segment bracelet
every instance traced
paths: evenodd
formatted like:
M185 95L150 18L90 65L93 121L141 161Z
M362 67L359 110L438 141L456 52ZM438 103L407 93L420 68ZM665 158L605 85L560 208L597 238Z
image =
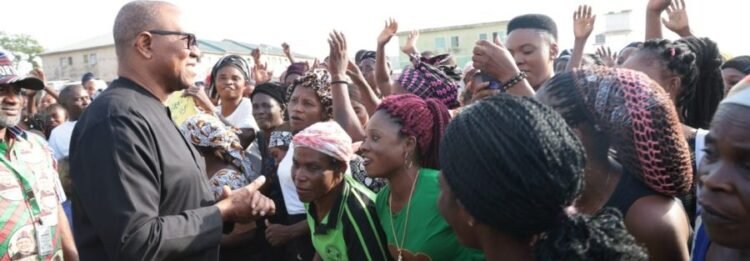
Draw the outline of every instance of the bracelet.
M333 81L332 80L331 85L338 84L343 84L348 86L350 83L346 81L341 80L339 81Z
M500 88L500 91L504 93L505 92L509 89L523 80L527 78L527 74L525 72L521 71L521 72L512 78Z

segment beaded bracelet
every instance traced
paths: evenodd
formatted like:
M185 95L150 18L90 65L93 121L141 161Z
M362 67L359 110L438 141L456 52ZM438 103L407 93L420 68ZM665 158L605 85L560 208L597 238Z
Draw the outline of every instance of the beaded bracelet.
M504 93L505 92L509 89L523 80L527 78L527 74L525 72L521 71L521 72L512 78L500 88L500 91Z

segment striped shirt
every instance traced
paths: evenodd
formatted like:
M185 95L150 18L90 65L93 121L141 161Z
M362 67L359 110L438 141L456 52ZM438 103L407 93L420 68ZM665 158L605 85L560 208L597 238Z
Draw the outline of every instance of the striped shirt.
M317 221L316 209L314 203L306 204L307 210L307 218L311 231L313 244L318 254L322 260L392 260L387 248L387 240L378 220L374 199L375 195L361 184L356 181L349 175L345 175L342 192L337 202L326 216L321 221Z

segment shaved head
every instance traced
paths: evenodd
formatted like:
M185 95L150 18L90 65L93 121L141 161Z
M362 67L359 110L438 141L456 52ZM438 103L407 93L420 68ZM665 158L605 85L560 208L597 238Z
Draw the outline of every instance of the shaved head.
M121 57L127 45L130 42L141 32L154 29L158 27L162 24L162 20L159 16L163 7L178 8L170 3L162 1L148 1L140 0L127 3L119 11L114 24L113 33L117 55Z

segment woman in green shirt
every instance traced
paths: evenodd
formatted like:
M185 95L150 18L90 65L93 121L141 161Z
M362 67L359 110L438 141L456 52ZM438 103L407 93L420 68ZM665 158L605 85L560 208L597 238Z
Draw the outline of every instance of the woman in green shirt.
M448 109L445 105L434 99L423 100L413 94L389 96L380 105L368 123L365 140L361 147L362 155L367 172L370 176L388 179L388 185L379 192L376 199L376 207L381 224L387 238L389 250L395 260L484 260L483 256L480 252L461 247L453 231L439 213L437 206L437 199L439 194L438 177L438 152L439 142L450 117Z
M559 114L531 98L511 96L502 94L484 100L466 109L453 120L446 130L441 148L440 160L443 168L440 183L442 191L438 204L442 214L455 230L462 245L482 249L488 260L646 260L645 254L625 228L622 217L614 208L607 208L592 216L577 213L572 204L581 194L584 182L585 152L581 143Z

